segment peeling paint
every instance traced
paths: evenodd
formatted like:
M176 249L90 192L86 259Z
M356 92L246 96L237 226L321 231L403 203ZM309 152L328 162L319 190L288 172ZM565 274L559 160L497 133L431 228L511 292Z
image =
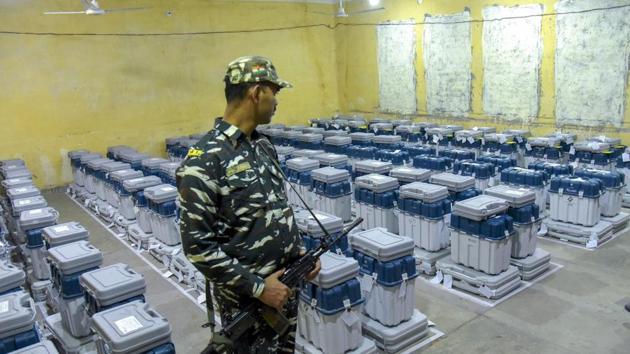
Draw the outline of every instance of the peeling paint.
M514 7L492 6L483 9L483 17L485 21L483 27L483 50L484 72L483 104L485 113L494 116L500 116L510 119L518 118L528 121L537 116L539 108L539 75L541 63L542 49L541 32L543 5L527 5ZM494 21L488 21L499 18L522 17L531 16L523 18Z
M415 113L417 109L415 61L416 55L416 47L415 20L408 21L392 22L400 25L377 25L378 51L379 91L380 103L380 110L384 112L399 113Z
M470 11L465 11L451 15L437 16L425 15L425 23L437 22L450 24L442 24L426 25L424 30L423 39L427 104L427 109L429 114L453 116L467 115L471 109L471 81L472 77L471 70L472 57L471 38L471 23L457 23L471 20Z
M599 11L561 16L557 18L556 32L557 38L556 65L556 113L559 124L576 124L594 126L610 124L619 128L623 123L625 91L627 83L630 53L630 8L623 8L612 11ZM629 0L584 0L580 1L564 0L557 4L557 11L562 12L575 11L630 4Z

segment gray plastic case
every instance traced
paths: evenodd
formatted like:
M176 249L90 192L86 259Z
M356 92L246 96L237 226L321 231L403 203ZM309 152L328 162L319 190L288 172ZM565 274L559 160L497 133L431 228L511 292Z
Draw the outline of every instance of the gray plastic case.
M87 167L93 170L99 170L102 165L111 162L115 162L115 161L108 158L96 158L98 159L93 159L88 161L87 163Z
M286 161L287 168L293 170L300 172L304 172L313 170L319 168L320 165L318 160L311 159L302 157L296 157L298 158L293 158Z
M363 323L362 327L364 335L374 340L377 347L387 353L397 353L413 344L421 341L429 333L428 320L426 316L416 309L410 319L397 325L392 327L384 325L366 316L363 317Z
M0 338L5 338L28 331L31 329L35 322L36 314L33 301L28 293L20 291L7 294L0 296Z
M484 194L506 200L509 204L510 207L518 208L526 205L534 203L536 198L536 193L531 190L526 188L522 188L514 187L506 185L498 185L486 189Z
M11 166L25 166L25 164L24 160L20 159L7 159L3 160L0 160L0 167Z
M323 134L325 130L324 128L312 127L307 127L303 129L302 132L306 134Z
M495 275L491 275L456 263L448 257L438 260L436 264L437 269L445 275L451 275L453 278L453 286L472 293L491 299L498 299L506 295L520 286L521 280L519 272L517 268L513 266L509 266L507 270ZM482 290L484 287L486 291Z
M323 141L323 136L322 134L318 134L306 133L307 134L302 134L298 136L297 135L297 140L302 142L315 143Z
M574 149L577 151L600 152L604 152L609 150L610 149L610 145L608 143L595 141L582 141L574 144Z
M89 161L97 159L102 159L102 155L101 155L97 153L89 153L81 156L80 161L82 165L86 165Z
M495 142L504 143L508 141L513 141L514 139L514 135L512 134L508 134L504 132L505 133L493 133L487 134L484 136L484 140L488 142Z
M368 173L387 174L390 172L393 167L392 163L390 162L374 160L364 160L355 162L355 171L360 172Z
M116 161L113 162L105 163L99 167L99 170L103 171L108 174L113 172L116 171L122 170L129 169L131 168L131 164L122 162Z
M147 198L156 203L162 203L167 201L171 201L176 199L178 194L177 188L169 184L163 184L147 188L144 191L146 198Z
M176 171L181 165L181 163L177 162L167 162L159 165L159 170L164 173L165 173L171 176L174 176Z
M20 187L8 189L6 192L7 197L12 200L16 199L20 199L33 197L41 195L41 191L32 184Z
M33 183L32 178L26 177L18 177L20 178L15 178L2 180L1 184L3 188L7 191L10 189L18 188L33 185Z
M299 229L310 236L316 238L323 237L324 233L313 217L309 212L308 214L303 217L296 217L296 222ZM337 216L315 210L313 213L328 232L330 234L341 232L343 228L343 220Z
M302 158L313 159L317 156L325 153L325 151L323 150L302 149L301 149L298 149L293 151L292 156L298 158Z
M108 352L114 354L141 353L170 341L171 327L167 320L147 304L138 301L134 301L96 314L92 317L92 326L98 337L97 346L109 348Z
M400 125L395 128L396 133L398 134L403 132L413 134L411 133L416 133L416 134L420 133L422 127L414 125L402 124L404 125Z
M320 163L323 166L332 166L342 164L347 164L349 158L345 155L330 153L324 153L326 154L319 155L315 157Z
M482 138L484 134L482 131L476 130L460 130L455 132L455 136L457 139L461 139L474 138L472 139L478 138Z
M523 280L527 281L531 280L540 275L549 269L550 265L551 258L551 254L548 252L539 248L537 248L534 253L534 254L526 258L518 259L513 258L510 260L510 264L516 267L519 271Z
M310 282L323 289L328 289L343 283L358 276L359 272L359 265L357 260L330 252L326 252L320 257L321 269L319 274Z
M349 135L352 141L368 142L372 142L375 136L374 133L355 132L350 134Z
M548 229L548 235L559 239L563 239L578 243L585 244L590 240L594 238L600 243L612 237L613 231L613 225L609 222L603 220L592 226L585 226L557 221L546 218L544 222Z
M452 125L449 124L445 125L440 125L439 127L452 130L454 132L456 132L464 129L464 127L460 125Z
M324 140L329 137L347 137L349 138L348 132L344 130L329 130L323 132Z
M42 234L47 243L50 248L74 242L83 240L87 241L89 237L89 232L79 222L69 222L51 226L50 226L43 229Z
M449 194L448 190L446 187L438 185L420 182L416 182L405 185L403 185L400 190L400 197L412 199L421 200L426 203L431 203L447 198Z
M472 129L473 130L475 130L480 131L485 134L496 133L496 127L477 127Z
M355 188L364 188L372 191L378 193L383 193L383 192L398 188L399 185L398 180L392 177L379 174L372 173L367 175L357 177L355 181Z
M101 306L108 306L145 293L146 287L146 282L142 274L135 272L128 264L118 263L102 268L84 273L80 277L80 282L83 288L94 298L98 301Z
M291 155L295 149L295 148L288 146L274 146L275 149L278 155Z
M426 130L427 134L432 135L436 135L449 136L453 136L454 134L454 130L449 128L447 128L440 126L441 127L437 127L427 128Z
M150 158L143 160L142 161L142 165L144 168L148 168L153 169L157 168L162 164L167 163L170 161L163 158L155 157L151 158Z
M111 173L111 179L117 182L121 183L124 181L129 179L140 178L144 176L142 172L137 170L131 169L125 169L121 170L115 171Z
M58 354L59 352L51 341L47 340L41 340L41 341L32 345L10 352L13 354Z
M24 283L26 275L24 271L7 261L0 260L0 293L22 286Z
M32 175L31 173L26 167L20 166L7 166L2 170L2 174L4 177L4 179L22 178L27 177L31 177L32 179Z
M480 221L504 212L510 207L507 201L503 199L487 195L481 195L455 203L452 209L453 214L473 220Z
M140 162L145 159L150 158L150 156L146 154L135 151L124 151L119 154L119 158L123 161L129 163L133 163Z
M399 258L406 256L412 256L414 251L414 243L411 238L404 236L400 236L389 232L383 228L376 228L374 229L359 232L349 235L349 241L353 250L356 250L371 256L380 261L384 262Z
M373 143L378 144L393 144L400 143L403 141L402 140L401 136L397 135L375 135L373 139Z
M409 167L396 167L390 171L389 175L403 182L420 182L427 181L431 178L432 171L425 169Z
M68 244L59 246L48 250L49 257L58 270L65 274L71 274L92 268L100 266L103 260L103 256L100 250L90 244L86 241L79 241Z
M47 202L43 196L34 196L36 197L25 198L13 200L11 202L13 214L12 213L13 217L18 218L22 212L27 210L43 208L47 207Z
M312 180L320 181L326 183L334 183L350 179L350 174L347 170L343 169L339 169L332 167L325 167L312 170L311 175Z
M377 122L375 123L371 123L370 125L370 129L373 130L393 130L393 125L392 123L382 122Z
M531 136L531 132L529 130L517 129L509 129L502 132L505 134L510 134L514 136L519 136L527 138Z
M123 185L124 189L130 192L133 192L145 189L146 188L162 184L162 180L156 176L145 176L147 177L142 177L123 181Z
M561 143L561 139L559 139L555 137L534 137L530 139L528 139L528 143L530 146L551 147L558 145Z
M23 211L20 215L19 223L21 231L26 231L34 229L39 228L50 226L56 224L58 219L59 213L54 209L50 207L45 207L45 208Z
M471 176L465 176L449 173L444 172L433 175L430 179L431 183L441 185L447 187L449 191L455 192L459 192L475 187L475 178Z

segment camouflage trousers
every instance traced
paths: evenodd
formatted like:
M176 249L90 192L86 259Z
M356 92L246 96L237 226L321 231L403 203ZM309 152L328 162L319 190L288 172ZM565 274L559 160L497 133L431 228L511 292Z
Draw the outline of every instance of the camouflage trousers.
M284 353L294 353L295 349L295 342L297 326L297 301L290 301L285 308L284 314L290 322L290 326L286 333L280 336L270 327L264 323L257 323L251 330L247 332L235 343L231 346L211 342L201 353L204 354L221 354L225 353L234 354L261 354Z

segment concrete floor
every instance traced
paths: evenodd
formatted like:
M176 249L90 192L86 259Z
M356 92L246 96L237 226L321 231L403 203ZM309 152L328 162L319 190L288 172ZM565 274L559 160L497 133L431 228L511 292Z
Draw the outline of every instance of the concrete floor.
M416 282L416 307L428 316L446 335L423 351L430 353L630 353L630 315L622 306L630 300L630 237L626 229L624 234L595 251L583 250L543 240L538 244L553 255L552 261L564 265L562 269L493 308L486 307L446 292L421 281ZM105 265L123 261L145 275L148 284L147 298L157 311L169 319L173 329L172 338L179 353L197 353L207 344L208 330L199 327L205 320L205 313L164 278L117 240L98 223L61 192L50 192L45 195L50 205L60 212L62 221L78 221L91 231L91 242L105 253Z

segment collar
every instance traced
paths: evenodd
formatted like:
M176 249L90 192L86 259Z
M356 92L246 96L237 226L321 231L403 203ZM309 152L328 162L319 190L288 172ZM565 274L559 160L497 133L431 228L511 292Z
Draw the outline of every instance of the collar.
M239 128L225 121L224 121L222 117L218 117L215 121L214 129L221 133L230 139L232 143L236 146L238 142L242 139L246 139L247 137ZM258 132L255 129L252 133L251 138L253 140L257 140L260 136Z

